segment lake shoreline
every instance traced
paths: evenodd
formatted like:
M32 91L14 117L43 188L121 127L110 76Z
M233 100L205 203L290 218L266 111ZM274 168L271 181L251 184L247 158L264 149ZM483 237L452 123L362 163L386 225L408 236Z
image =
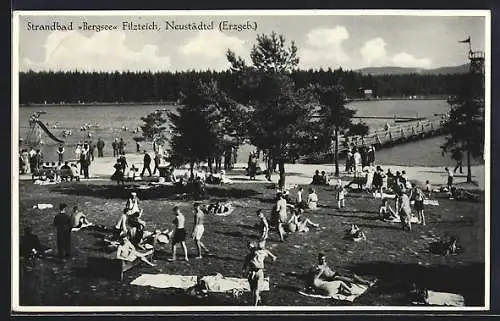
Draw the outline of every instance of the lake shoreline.
M174 101L157 101L153 102L100 102L78 103L49 103L45 104L41 103L37 103L19 104L19 107L62 107L66 106L71 107L90 106L88 107L97 106L144 106L159 105L178 106L182 105ZM365 102L388 101L404 101L433 100L437 100L441 101L446 100L446 97L439 97L431 96L427 97L423 96L415 98L393 97L381 97L377 99L362 99L354 98L349 100L348 103L353 102Z

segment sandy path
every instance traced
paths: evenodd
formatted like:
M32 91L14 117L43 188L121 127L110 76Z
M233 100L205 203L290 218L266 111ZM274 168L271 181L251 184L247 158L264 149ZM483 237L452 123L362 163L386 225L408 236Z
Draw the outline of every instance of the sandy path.
M447 176L443 167L408 167L392 165L381 165L385 172L390 168L392 172L405 170L410 180L414 180L423 183L428 179L433 186L446 184ZM286 179L287 184L294 184L305 185L310 183L315 170L324 171L330 174L334 172L334 164L286 164L285 169L287 174ZM113 165L116 159L112 157L95 158L90 168L91 180L97 180L108 179L114 171ZM466 167L463 174L455 173L455 183L460 185L465 188L477 188L485 190L485 169L484 165L472 166L473 179L477 184L477 186L464 184L466 181ZM238 163L233 171L228 172L226 176L235 182L258 183L263 183L267 182L263 175L258 176L256 181L250 181L245 174L246 163ZM142 154L134 154L126 154L129 166L133 164L142 171ZM340 165L341 175L343 175L343 170L345 166L342 162ZM176 174L182 174L187 170L179 169ZM21 180L32 178L28 176L22 175ZM273 181L277 182L278 176L273 175ZM264 163L260 165L264 168ZM152 170L154 165L152 164Z

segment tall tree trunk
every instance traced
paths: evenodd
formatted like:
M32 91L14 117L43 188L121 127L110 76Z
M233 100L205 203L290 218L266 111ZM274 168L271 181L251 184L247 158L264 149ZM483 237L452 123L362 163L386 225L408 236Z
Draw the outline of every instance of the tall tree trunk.
M281 157L280 156L279 165L279 172L280 176L279 181L279 188L282 189L285 185L285 168L284 163L285 163L283 158Z
M210 156L208 159L208 166L210 173L213 173L213 166L212 168L213 164L212 159Z
M472 183L471 166L470 157L470 153L471 152L467 151L467 183Z
M338 142L339 144L338 130L339 129L335 128L335 144L334 149L335 167L335 176L338 177L339 175L339 169L338 152Z

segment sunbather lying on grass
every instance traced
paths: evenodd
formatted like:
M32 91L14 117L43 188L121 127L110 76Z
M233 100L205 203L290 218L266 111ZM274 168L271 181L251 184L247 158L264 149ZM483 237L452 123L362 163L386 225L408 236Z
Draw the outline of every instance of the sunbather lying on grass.
M326 262L326 258L325 254L321 253L318 256L318 264L310 270L308 279L307 286L312 289L319 294L322 294L326 292L330 292L328 288L328 282L336 281L340 281L342 286L349 289L353 283L365 285L372 285L369 281L363 279L354 273L350 276L341 275L337 272L331 269Z

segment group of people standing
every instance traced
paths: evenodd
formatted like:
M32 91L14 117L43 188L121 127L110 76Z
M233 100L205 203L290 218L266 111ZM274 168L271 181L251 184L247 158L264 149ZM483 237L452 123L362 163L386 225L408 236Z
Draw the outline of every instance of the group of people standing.
M353 172L356 178L360 172L361 173L362 169L367 166L373 166L375 162L375 146L368 146L362 145L364 146L357 147L352 144L347 150L346 161L346 166L345 171L352 175Z
M139 206L139 201L136 193L132 192L126 203L123 213L115 226L115 230L121 239L125 238L132 243L135 248L143 248L142 244L144 240L146 222L142 220L143 210ZM170 233L158 231L154 233L155 235L166 234L171 241L172 257L168 261L176 261L177 245L180 244L183 251L185 261L189 261L186 243L186 219L180 208L177 206L173 208L174 215L173 224L173 228ZM191 237L195 242L197 250L197 259L202 259L202 252L211 253L201 240L203 236L205 229L204 225L205 215L199 203L193 203L193 214L194 222Z
M22 149L19 158L20 174L26 174L35 173L39 169L40 169L44 161L44 157L40 149L36 150L32 148L30 150L26 149Z
M113 155L113 157L117 157L125 154L125 148L126 144L123 139L121 137L119 141L116 137L112 143Z
M80 175L83 175L87 180L89 177L89 168L93 160L94 162L94 156L95 144L91 141L85 141L82 145L78 144L75 149L75 157L77 158L80 165Z

